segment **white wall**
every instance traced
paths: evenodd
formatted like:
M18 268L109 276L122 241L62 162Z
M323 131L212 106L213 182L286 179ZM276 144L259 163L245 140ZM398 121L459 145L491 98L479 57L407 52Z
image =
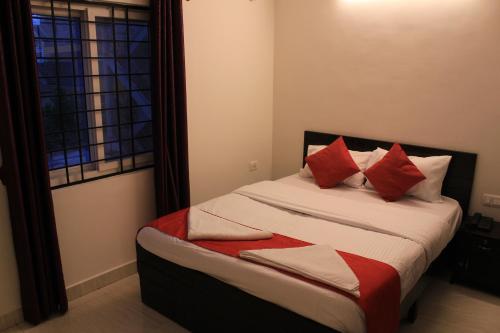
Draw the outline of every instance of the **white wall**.
M52 191L65 282L68 287L135 260L135 236L138 229L145 224L153 220L155 216L155 202L153 184L153 170L149 169ZM6 191L4 185L0 186L0 316L21 308L17 268L15 260Z
M274 1L270 0L249 1L245 0L184 1L184 10L187 80L190 172L192 203L197 203L232 190L243 185L271 177L273 89L274 29ZM248 163L253 160L259 160L259 169L255 172L249 172Z
M21 307L20 300L18 276L13 244L11 227L9 215L9 210L5 186L0 181L0 316L4 314L9 313Z
M53 197L59 243L66 286L70 286L114 268L135 260L135 236L139 228L155 218L155 206L153 170L147 169L128 174L120 175L79 185L59 189L52 192Z
M486 0L291 0L276 0L275 112L274 116L273 177L280 177L297 171L301 162L303 131L307 129L475 152L479 154L472 206L472 211L480 210L500 220L500 210L490 209L480 206L481 193L500 193L500 157L498 145L500 141L500 42L500 1Z

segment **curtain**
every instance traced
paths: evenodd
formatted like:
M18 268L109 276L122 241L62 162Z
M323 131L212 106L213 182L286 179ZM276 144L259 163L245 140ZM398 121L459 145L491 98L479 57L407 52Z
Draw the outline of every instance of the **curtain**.
M151 0L152 14L152 28L153 106L155 177L157 213L160 216L190 206L188 154L186 95L183 31L182 0Z
M54 314L67 312L67 301L60 257L51 193L49 187L49 177L45 149L39 93L31 18L30 0L1 0L0 5L0 143L2 148L3 162L0 173L2 182L6 185L9 203L10 215L20 283L22 305L25 321L36 325Z

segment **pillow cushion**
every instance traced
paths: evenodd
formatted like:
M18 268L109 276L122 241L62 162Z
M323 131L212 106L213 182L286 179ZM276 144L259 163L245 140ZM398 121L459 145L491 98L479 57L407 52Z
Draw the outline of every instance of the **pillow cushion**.
M371 151L363 152L348 150L351 156L358 167L360 171L353 175L345 179L342 183L349 186L354 188L358 188L362 187L365 181L365 177L363 173L366 169L366 166L370 157L371 157L372 153ZM299 170L299 176L306 178L312 178L313 176L309 167L307 163L304 167ZM307 156L311 155L327 147L328 146L322 145L309 145Z
M411 162L406 154L399 144L395 143L389 152L379 161L374 164L365 171L365 175L382 198L387 201L396 201L402 197L412 187L425 179L425 177L415 165Z
M444 155L446 156L438 156L424 157L410 156L409 158L423 174L426 178L425 180L417 184L410 189L406 194L430 202L444 202L441 195L442 185L445 177L452 157Z
M346 146L342 137L340 137L325 148L307 157L306 161L309 166L317 184L318 184L320 188L330 188L334 186L360 171L350 154Z
M425 180L412 187L406 194L428 202L443 202L441 195L442 185L448 169L448 167L452 157L448 155L441 156L422 157L414 156L409 156L410 161L419 169L426 178ZM381 159L387 154L387 150L379 148L374 151L367 164L368 168ZM374 188L370 181L366 181L366 187L372 189Z

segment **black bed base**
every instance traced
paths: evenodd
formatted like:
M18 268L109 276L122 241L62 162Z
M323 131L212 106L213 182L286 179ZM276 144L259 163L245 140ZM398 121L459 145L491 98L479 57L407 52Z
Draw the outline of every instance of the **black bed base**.
M206 274L174 264L147 251L136 243L138 272L140 278L141 296L143 303L176 322L192 332L297 332L332 333L339 332L281 307L244 292L237 288L222 282ZM425 276L404 300L401 309L402 318L414 322L416 318L416 302L427 284L428 280Z
M234 287L224 283L206 274L177 265L150 253L137 244L137 263L140 280L141 294L143 303L176 322L185 328L193 332L303 332L332 333L339 332L271 303L246 293Z

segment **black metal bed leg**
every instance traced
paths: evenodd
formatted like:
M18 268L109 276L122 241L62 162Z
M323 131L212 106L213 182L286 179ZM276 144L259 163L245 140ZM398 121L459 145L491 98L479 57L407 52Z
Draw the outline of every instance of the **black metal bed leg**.
M407 318L408 321L413 324L416 320L418 315L418 303L416 300L412 305L408 311Z

